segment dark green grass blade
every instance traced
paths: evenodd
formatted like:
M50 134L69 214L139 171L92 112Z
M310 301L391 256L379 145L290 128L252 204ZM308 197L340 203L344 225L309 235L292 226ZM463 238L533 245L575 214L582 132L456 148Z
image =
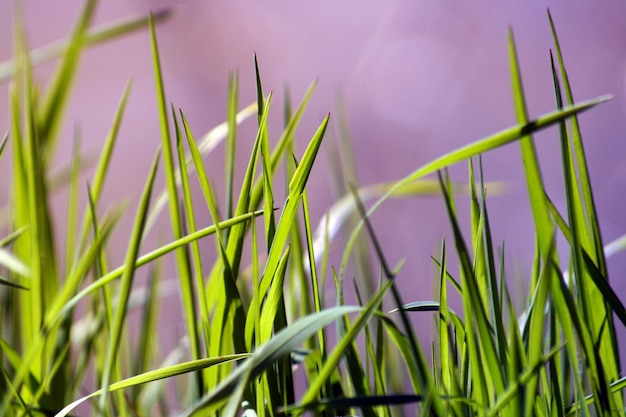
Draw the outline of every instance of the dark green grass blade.
M397 394L395 395L382 395L384 396L373 395L345 398L339 398L323 399L303 405L292 406L277 410L281 413L289 414L296 413L300 413L304 411L312 411L319 413L324 411L343 410L350 408L360 408L365 416L369 412L373 412L372 407L382 406L401 405L419 403L425 400L425 396L410 394Z
M150 199L158 165L158 160L161 152L157 152L156 156L153 162L148 179L141 198L130 239L129 246L126 255L124 271L121 280L120 290L118 298L118 302L111 330L111 336L107 351L107 355L101 385L102 393L99 402L99 407L102 411L107 409L107 400L108 388L111 383L111 375L119 353L119 346L127 312L127 305L134 277L140 244L142 240Z

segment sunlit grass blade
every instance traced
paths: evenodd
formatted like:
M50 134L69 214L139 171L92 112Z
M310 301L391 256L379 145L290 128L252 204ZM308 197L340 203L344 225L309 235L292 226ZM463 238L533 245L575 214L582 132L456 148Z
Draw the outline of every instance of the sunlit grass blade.
M174 158L164 86L154 21L151 14L149 23L150 28L154 75L161 132L163 155L163 162L169 199L170 222L174 238L179 239L183 236L182 225L182 216L179 205ZM196 324L196 308L197 302L195 296L190 261L186 247L181 247L175 251L176 262L179 279L187 333L189 340L192 359L198 359L202 357L200 336ZM202 385L202 375L198 373L189 390L189 395L193 399L199 396ZM175 134L179 134L177 126Z
M305 186L324 135L328 122L329 116L326 116L315 134L311 140L289 184L289 194L287 198L276 229L276 233L266 263L260 288L261 294L265 294L269 288L271 278L275 272L282 253L289 236L291 227L293 223L301 198Z
M108 171L113 150L117 140L121 123L126 107L132 84L127 83L114 116L112 124L105 141L91 182L91 192L94 205L96 206L100 198L101 194ZM81 240L80 238L79 248L83 248L88 232L91 220L90 211L86 210L84 217Z
M188 124L181 111L181 118L183 122L185 133L205 202L217 229L215 235L216 245L219 257L219 268L213 267L217 273L210 282L208 287L215 302L207 301L207 308L214 308L211 326L209 330L209 339L208 352L209 356L215 356L226 353L231 345L238 352L245 351L245 318L240 294L236 284L237 271L233 267L227 251L223 233L219 228L219 215L216 198L203 165L201 157ZM221 370L210 370L207 376L207 384L209 388L215 385L215 373ZM242 239L239 240L238 245L243 245ZM231 334L230 338L223 336Z
M236 69L229 74L228 92L228 110L227 114L228 134L226 144L226 168L225 176L226 180L226 210L225 214L228 219L234 215L234 187L235 163L237 140L237 114L239 90L239 75Z
M143 235L149 205L160 156L160 152L157 152L150 171L144 190L142 194L126 254L124 270L121 280L117 305L110 333L111 333L101 385L102 392L99 402L99 410L107 410L107 400L108 388L111 383L111 374L118 357L121 336L125 323L125 319L127 312L127 305L135 273L136 266L136 261L139 255L139 250Z
M108 391L111 392L124 389L175 376L200 370L209 367L244 359L250 356L249 354L235 354L216 358L205 358L186 362L153 370L113 383L108 386ZM74 409L84 402L102 394L102 389L76 400L69 404L60 411L53 416L55 417L62 417L66 416Z
M204 156L208 154L228 136L228 122L223 122L210 130L199 140L197 144L199 152ZM146 228L147 231L151 230L158 217L167 204L169 197L166 190L163 190L156 199L155 203L149 217ZM251 116L256 113L257 105L254 103L249 105L237 113L236 120L238 125L242 123ZM190 173L193 169L193 161L191 155L186 155L185 164ZM176 180L176 184L181 186L181 179L177 171Z

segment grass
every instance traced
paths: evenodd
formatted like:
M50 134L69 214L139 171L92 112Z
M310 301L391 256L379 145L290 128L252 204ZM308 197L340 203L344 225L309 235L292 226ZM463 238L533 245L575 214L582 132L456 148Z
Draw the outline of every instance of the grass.
M446 416L626 416L622 391L626 385L619 359L615 327L626 323L626 309L610 286L602 240L577 115L609 99L605 97L575 103L552 18L548 17L555 40L551 69L554 79L555 111L531 120L528 115L513 33L509 34L509 59L517 124L441 156L397 181L356 188L346 133L331 168L344 195L314 229L309 212L307 183L330 122L325 116L303 152L296 149L295 134L315 87L314 82L295 109L287 96L284 129L278 140L269 140L268 119L273 115L271 94L265 95L257 62L257 103L239 110L237 71L229 76L228 119L203 139L195 139L183 111L167 104L155 26L168 12L89 31L97 1L87 1L70 38L39 51L29 51L20 17L16 17L15 56L0 67L0 76L11 79L11 128L0 144L0 163L11 163L11 193L0 237L0 293L3 309L0 331L0 416L70 415L77 412L99 415L138 416L168 414L179 410L182 415L265 416L311 412L322 415L394 416L413 409L408 414ZM86 162L75 146L67 180L68 223L60 226L50 214L51 166L59 140L59 131L81 55L87 46L149 26L162 136L140 198L123 266L108 265L109 241L125 211L121 206L104 212L100 199L131 87L125 89L92 177L81 187L81 169ZM441 194L454 239L441 242L441 252L432 258L439 278L438 300L404 300L396 285L403 263L391 267L368 218L390 198L429 193ZM497 185L485 183L480 155L502 146L520 146L535 228L536 246L528 294L514 294L526 304L515 309L504 266L491 231L485 188ZM162 259L167 255L175 262L186 333L174 351L163 355L156 350ZM566 211L561 213L546 193L532 134L549 126L561 148ZM235 155L239 151L237 126L256 112L258 129L242 181L235 183ZM225 197L221 200L203 166L203 158L223 139L226 143ZM171 241L146 254L142 247L144 238L166 207L171 229ZM411 315L434 311L436 343L425 347L415 335ZM57 73L43 90L33 83L33 65L53 57L58 58ZM340 232L347 240L341 264L328 269L328 243ZM469 195L470 236L463 235L455 195ZM468 164L468 181L463 184L451 180L446 168L455 163ZM200 229L196 220L198 201L205 203L214 225ZM198 240L209 237L215 240L216 261L210 264ZM370 286L363 288L345 278L350 262ZM172 404L167 377L184 387L185 396ZM569 244L569 258L561 260L554 246L558 235ZM129 311L139 310L139 331L128 328ZM357 305L345 304L346 285L354 285ZM303 393L296 390L295 364L307 382ZM457 295L462 301L462 311L452 311L449 300ZM166 189L159 193L154 184L157 176L165 176ZM282 175L287 185L284 202L276 185ZM381 308L385 299L397 305L391 312ZM201 196L190 192L193 182L200 184ZM333 288L337 302L328 301L328 289ZM137 283L140 272L148 278L143 286ZM63 229L63 247L54 232ZM611 255L620 249L619 243L609 246ZM80 207L80 195L87 197L87 207Z

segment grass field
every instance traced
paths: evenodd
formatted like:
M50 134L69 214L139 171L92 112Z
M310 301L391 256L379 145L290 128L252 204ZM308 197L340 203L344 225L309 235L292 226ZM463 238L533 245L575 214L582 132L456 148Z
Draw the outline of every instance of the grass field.
M229 76L228 119L207 136L195 136L182 110L168 103L159 54L156 23L167 14L126 21L99 32L89 31L97 1L87 1L67 43L33 52L28 48L23 22L15 22L15 56L0 76L10 80L11 124L0 145L0 164L11 165L10 192L0 220L0 293L3 308L0 323L0 415L103 415L130 416L171 415L270 416L289 414L384 416L408 415L467 416L626 416L622 391L626 385L621 368L616 328L626 323L626 310L609 282L605 254L577 115L585 110L600 111L607 96L576 103L551 17L554 42L550 71L554 79L554 111L529 119L512 29L508 39L511 83L517 124L442 155L395 182L364 186L353 183L351 159L333 161L332 171L344 194L319 224L312 223L306 186L332 120L325 116L304 150L295 148L295 135L315 88L315 81L297 105L286 107L283 132L270 138L268 119L282 116L262 86L262 68L256 67L257 102L242 108L237 71ZM82 174L88 162L76 146L61 189L52 186L52 167L76 70L86 47L142 28L151 32L153 68L162 139L159 149L145 149L141 157L153 159L135 214L101 198L131 87L125 89L90 178ZM433 300L406 300L396 284L403 264L391 265L368 217L393 197L439 194L449 220L452 239L443 239L432 260L440 286ZM502 246L492 235L481 155L503 146L519 147L534 224L535 246L527 294L514 293L508 282ZM161 292L164 261L175 265L186 333L169 353L160 351L158 315L163 306ZM546 191L532 134L546 128L560 145L565 210L558 210ZM255 116L258 129L242 181L235 181L239 123ZM109 264L110 238L124 215L134 219L122 265ZM226 175L219 179L208 177L203 160L219 141L225 144ZM158 215L167 216L172 238L151 251L142 249ZM413 314L430 314L434 320L435 343L425 343L416 336ZM32 67L52 57L58 58L55 76L46 87L35 84ZM51 196L58 191L67 198L67 224L58 224L50 209ZM340 264L330 264L328 245L339 234L346 240ZM467 178L453 181L446 169L455 164L467 165ZM213 225L199 227L197 205L209 210ZM346 272L349 264L372 288L362 288ZM212 240L216 253L208 257L200 239ZM454 201L459 192L470 197L466 209ZM558 254L556 240L568 243L567 257ZM215 181L223 181L226 195L216 195ZM450 309L451 299L461 300L462 310ZM358 302L346 304L345 293L354 293ZM138 325L128 326L130 313L138 317ZM155 187L156 178L164 178L164 190ZM202 194L190 192L198 183Z

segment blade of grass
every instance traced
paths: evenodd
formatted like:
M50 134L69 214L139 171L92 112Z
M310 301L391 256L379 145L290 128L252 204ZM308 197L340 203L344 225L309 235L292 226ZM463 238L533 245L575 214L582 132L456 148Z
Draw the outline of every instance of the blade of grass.
M126 255L124 270L121 281L118 303L112 325L105 363L104 373L102 377L101 386L102 393L99 402L99 410L106 410L109 387L111 384L111 374L118 357L119 352L120 340L125 321L127 310L127 305L135 273L137 259L139 254L139 250L143 235L152 190L160 156L160 151L158 151L152 165L149 176L143 191L137 212Z
M181 220L182 218L178 202L178 196L176 180L176 175L168 117L161 65L153 16L150 15L149 23L150 29L154 73L161 132L164 166L169 202L170 222L174 238L179 239L183 236ZM185 246L175 250L176 261L181 291L181 296L187 332L189 339L192 360L202 358L200 337L196 323L196 307L190 261ZM202 385L202 376L199 372L188 392L192 399L198 398ZM179 134L178 129L175 134Z

